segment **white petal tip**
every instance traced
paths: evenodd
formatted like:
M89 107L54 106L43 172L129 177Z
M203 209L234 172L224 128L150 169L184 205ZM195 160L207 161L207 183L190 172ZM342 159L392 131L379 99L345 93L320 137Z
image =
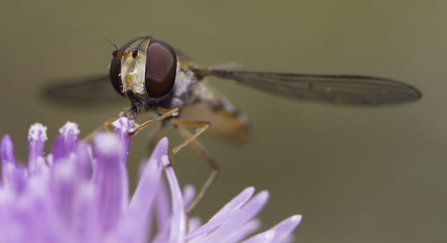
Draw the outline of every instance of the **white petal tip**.
M168 146L168 144L169 142L167 137L164 137L159 141L158 145L161 146L159 145L164 146Z
M67 122L63 127L59 129L59 131L62 136L68 136L68 135L71 130L76 137L79 135L80 131L78 128L78 124L75 124L77 123L67 121Z
M269 192L265 190L260 192L257 194L257 197L261 200L266 200L266 202L269 198Z
M43 142L47 140L48 139L47 136L46 132L48 128L39 123L36 123L30 127L28 139L30 141L35 141L39 140Z
M295 216L291 216L290 219L292 222L298 222L299 223L302 219L302 215L293 215Z
M127 117L120 117L120 118L116 120L111 124L117 129L123 129L127 131L128 130L132 127L131 123Z

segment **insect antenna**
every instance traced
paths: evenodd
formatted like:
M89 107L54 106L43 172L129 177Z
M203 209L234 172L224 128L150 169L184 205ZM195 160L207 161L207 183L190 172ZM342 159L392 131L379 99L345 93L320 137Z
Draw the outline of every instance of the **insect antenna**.
M103 38L111 44L117 49L113 51L112 54L114 58L120 58L122 55L122 53L116 45L106 38Z
M116 45L106 38L104 38L104 39L114 46L116 49L117 51L118 49L118 47Z

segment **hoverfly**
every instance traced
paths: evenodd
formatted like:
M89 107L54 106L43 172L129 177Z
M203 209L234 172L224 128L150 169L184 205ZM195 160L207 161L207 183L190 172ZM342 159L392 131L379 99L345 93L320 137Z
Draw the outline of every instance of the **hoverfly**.
M153 131L149 144L153 147L164 127L169 123L173 124L186 140L173 149L170 156L171 162L175 153L188 144L192 145L205 159L212 168L211 174L197 197L186 211L188 214L195 207L213 182L218 172L218 167L203 145L194 139L207 129L221 137L234 142L244 142L248 137L248 121L245 115L237 110L225 97L207 85L206 79L211 76L233 80L241 84L253 87L268 93L301 101L310 101L341 105L364 106L376 106L414 101L421 98L421 92L407 84L383 78L353 75L325 75L228 70L211 68L207 69L201 68L165 42L147 37L143 37L128 42L115 50L109 68L109 77L102 77L75 84L62 84L47 88L45 92L48 97L58 100L76 99L90 101L97 96L97 87L109 79L116 92L129 100L131 106L121 114L133 121L143 112L151 111L156 117L136 126L130 134L134 134L144 127L157 122L159 126ZM185 127L199 127L192 135Z

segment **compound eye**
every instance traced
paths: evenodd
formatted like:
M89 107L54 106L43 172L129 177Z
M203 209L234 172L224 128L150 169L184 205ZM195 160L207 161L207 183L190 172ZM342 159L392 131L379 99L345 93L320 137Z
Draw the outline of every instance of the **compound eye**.
M121 71L121 58L114 58L111 60L109 74L112 85L115 90L116 91L120 94L124 96L124 95L122 92L122 83L120 75Z
M113 87L118 93L124 96L122 92L122 88L121 71L121 61L122 53L136 40L134 40L125 44L116 50L112 53L113 57L110 64L109 76Z
M160 98L166 96L172 89L174 85L175 81L177 65L177 60L175 52L171 46L164 42L157 40L152 39L149 44L147 51L146 71L145 78L146 90L150 98Z

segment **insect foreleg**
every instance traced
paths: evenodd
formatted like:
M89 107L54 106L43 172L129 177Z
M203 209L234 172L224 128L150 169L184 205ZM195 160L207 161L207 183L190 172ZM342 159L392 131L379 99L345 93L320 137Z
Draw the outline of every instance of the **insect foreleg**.
M109 119L105 121L103 125L100 126L89 134L79 142L85 142L85 143L90 141L94 136L94 135L103 130L107 130L105 131L110 132L109 127L110 126L111 126L113 122L117 120L119 118L112 118L114 119Z
M158 122L168 117L177 113L178 113L179 109L178 107L175 107L171 109L165 109L159 108L157 107L156 111L162 114L162 115L156 118L148 120L144 122L140 125L135 128L131 129L127 134L131 136L134 135L139 131L144 128L150 125Z
M217 164L205 148L199 141L194 138L198 137L202 133L210 126L210 122L200 121L187 121L181 120L177 118L170 118L169 121L174 125L175 125L181 136L186 140L172 150L170 156L170 161L172 165L173 156L182 148L188 144L191 144L198 154L202 156L211 168L212 172L201 189L199 193L185 211L188 216L194 209L202 199L212 184L215 180L219 172L219 168ZM192 126L198 126L199 128L195 134L191 134L185 127L189 127Z

